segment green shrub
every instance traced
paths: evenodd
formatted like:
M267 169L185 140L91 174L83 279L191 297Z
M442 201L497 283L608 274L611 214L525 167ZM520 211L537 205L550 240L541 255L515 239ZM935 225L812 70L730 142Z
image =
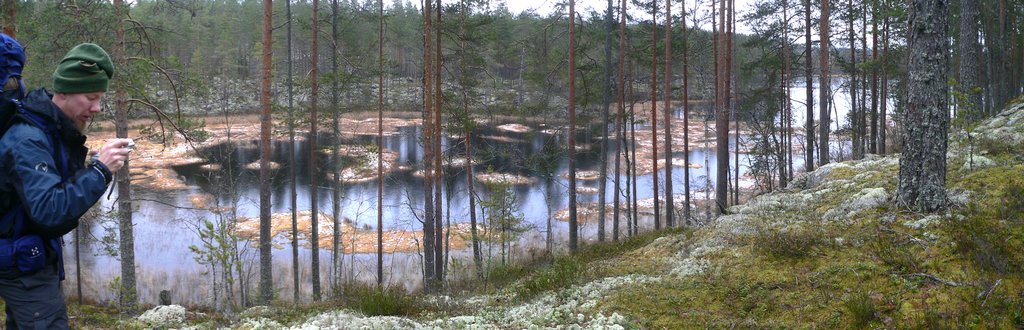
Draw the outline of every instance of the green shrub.
M362 283L348 283L343 286L342 302L348 307L370 316L408 316L416 314L421 310L417 298L409 293L403 288L399 286L393 286L382 288L373 285Z
M995 217L995 213L1001 213L998 209L979 210L975 203L969 206L968 216L962 221L948 221L946 226L956 243L956 250L978 267L1004 275L1023 276L1024 258L1020 253L1024 248L1024 229L1018 224L1013 224Z
M557 258L551 266L536 273L524 281L525 296L532 296L542 292L566 287L578 283L586 266L585 262L573 257L566 256Z
M922 262L920 257L915 253L913 243L907 241L900 237L891 229L887 230L877 229L874 236L867 244L869 250L871 254L884 264L890 267L892 272L901 273L915 273L920 272Z
M508 263L506 264L499 264L491 268L486 274L486 282L496 286L502 286L529 275L530 271L529 266L517 263ZM549 263L551 259L545 258L541 260L535 260L534 263Z
M1024 183L1012 179L1006 183L999 197L1000 201L997 205L999 218L1014 222L1018 225L1024 223Z
M852 328L866 328L872 321L876 319L877 310L873 301L868 293L861 292L854 294L846 299L843 303L844 308L849 314L852 319Z
M790 225L783 228L779 228L767 225L761 225L756 228L756 233L750 237L752 246L754 250L766 255L781 258L799 258L809 256L815 253L816 249L825 241L825 234L821 228L813 225Z

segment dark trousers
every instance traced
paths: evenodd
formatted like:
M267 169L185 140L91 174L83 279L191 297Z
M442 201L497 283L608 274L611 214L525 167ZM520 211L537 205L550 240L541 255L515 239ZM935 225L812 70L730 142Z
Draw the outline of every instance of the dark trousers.
M0 298L3 298L6 304L6 329L69 329L66 306L55 267L49 265L38 272L13 279L0 279Z

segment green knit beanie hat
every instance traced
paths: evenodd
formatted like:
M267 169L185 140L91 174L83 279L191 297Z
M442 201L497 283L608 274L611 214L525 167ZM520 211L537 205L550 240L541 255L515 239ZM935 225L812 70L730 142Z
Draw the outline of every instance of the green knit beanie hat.
M68 52L58 65L53 75L53 88L56 93L77 93L106 92L108 88L108 82L113 77L114 67L109 55L98 45L90 43L84 43L76 46Z

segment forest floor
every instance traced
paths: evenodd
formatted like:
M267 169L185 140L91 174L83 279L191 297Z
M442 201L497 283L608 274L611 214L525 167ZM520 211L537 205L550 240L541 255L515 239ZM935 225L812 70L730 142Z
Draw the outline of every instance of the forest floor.
M862 160L830 164L798 177L788 189L756 197L718 218L693 229L676 229L638 235L621 241L589 245L573 256L558 256L527 265L499 267L490 271L487 282L455 278L449 286L450 295L402 293L399 289L376 291L347 286L340 299L295 307L284 302L229 314L167 306L154 307L140 316L119 314L112 309L87 305L68 304L73 325L85 328L380 329L676 328L955 328L1024 328L1024 230L1024 105L1023 100L973 129L968 139L963 132L951 134L947 176L950 203L944 211L929 214L910 211L895 202L899 155L871 156Z

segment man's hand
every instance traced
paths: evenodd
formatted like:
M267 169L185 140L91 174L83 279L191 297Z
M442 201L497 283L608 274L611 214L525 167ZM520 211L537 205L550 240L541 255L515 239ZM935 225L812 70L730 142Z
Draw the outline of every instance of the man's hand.
M104 164L109 169L111 173L115 173L123 167L131 149L127 147L131 141L130 139L110 139L105 144L98 152L98 160Z

